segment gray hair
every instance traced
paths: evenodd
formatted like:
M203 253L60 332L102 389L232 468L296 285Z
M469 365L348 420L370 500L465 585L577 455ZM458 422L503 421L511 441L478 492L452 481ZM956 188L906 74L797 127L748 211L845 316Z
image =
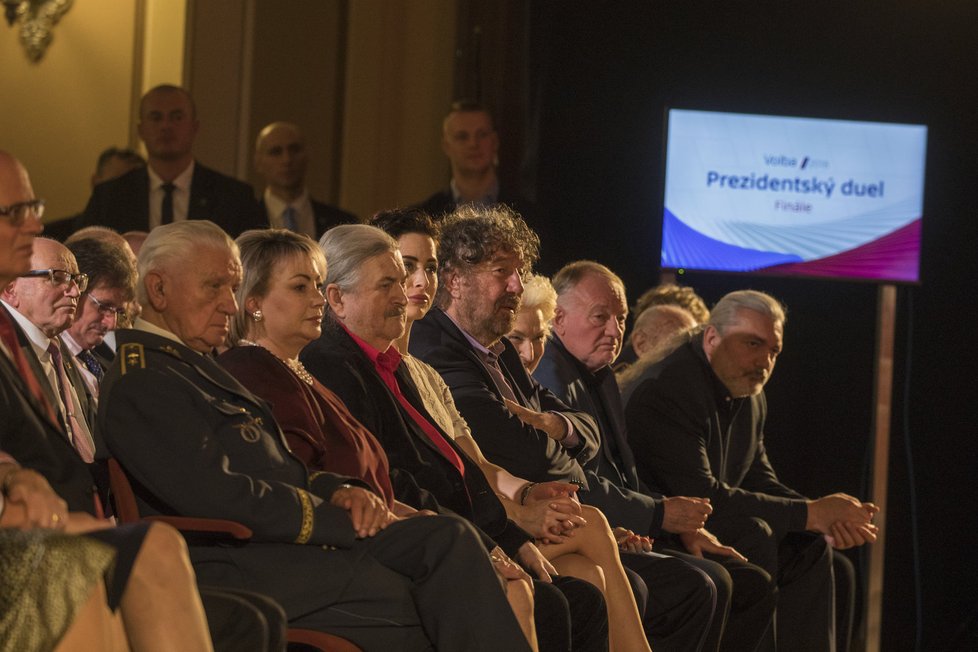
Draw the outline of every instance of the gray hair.
M186 220L160 226L152 230L141 248L138 260L138 272L140 281L137 286L137 300L144 305L149 305L145 284L146 275L150 272L165 269L174 263L186 266L194 264L189 259L191 254L195 249L205 247L231 251L238 258L238 247L226 232L211 221L203 220Z
M782 324L782 329L786 322L786 308L775 298L763 292L752 290L742 290L729 293L719 300L711 312L708 325L713 326L722 336L726 329L738 321L737 314L739 310L750 310L770 318L773 322Z
M624 282L613 271L603 264L590 260L579 260L567 264L556 273L553 278L553 285L559 298L570 291L588 275L595 275L605 278L610 284L620 286L624 295L625 289Z
M359 284L362 267L367 260L382 254L399 252L398 244L392 237L382 230L365 224L348 224L334 227L325 232L319 241L319 245L328 262L326 284L336 284L343 292L350 292Z

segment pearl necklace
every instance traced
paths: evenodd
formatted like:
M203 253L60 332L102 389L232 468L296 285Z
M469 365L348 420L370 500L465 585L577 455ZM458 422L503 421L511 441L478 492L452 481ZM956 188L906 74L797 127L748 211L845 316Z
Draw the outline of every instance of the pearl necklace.
M266 347L257 342L243 339L239 341L239 345L256 346L262 348L267 351L277 359L282 362L301 380L311 386L314 384L314 379L298 359L284 359L275 354Z

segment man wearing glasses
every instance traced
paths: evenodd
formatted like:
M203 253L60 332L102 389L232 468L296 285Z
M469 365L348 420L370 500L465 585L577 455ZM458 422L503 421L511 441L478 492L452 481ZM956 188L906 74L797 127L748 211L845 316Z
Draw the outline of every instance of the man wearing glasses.
M92 238L71 241L67 246L74 255L79 267L88 277L88 288L80 295L74 322L59 336L73 356L88 390L94 397L98 398L98 385L105 372L104 361L95 353L109 331L122 327L120 321L126 317L127 310L134 298L136 278L136 270L125 250L109 241Z
M21 330L18 334L20 346L38 378L47 381L44 389L50 404L54 406L75 448L86 464L94 461L95 445L92 433L95 414L94 397L87 391L71 355L57 336L71 325L76 313L79 298L88 288L88 276L79 272L74 256L65 246L53 240L37 237L34 242L30 263L31 270L5 287L2 293L2 303Z

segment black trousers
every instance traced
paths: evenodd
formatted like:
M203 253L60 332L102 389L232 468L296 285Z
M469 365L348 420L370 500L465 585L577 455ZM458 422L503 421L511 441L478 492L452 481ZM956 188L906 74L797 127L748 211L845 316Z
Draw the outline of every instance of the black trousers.
M236 589L221 589L210 587L198 587L206 614L209 630L216 652L285 652L287 641L286 614L274 600L260 594Z
M754 564L766 570L775 580L778 590L775 624L775 643L778 650L805 652L826 652L836 650L836 608L832 550L821 535L809 532L775 533L764 520L754 517L743 517L738 519L710 520L710 528L725 544L734 546ZM773 645L767 644L762 650L776 649Z
M648 587L648 604L643 614L643 625L653 649L657 652L681 651L686 652L701 650L713 619L717 596L714 584L704 572L676 557L654 553L631 553L621 552L621 559L624 566L637 574Z
M366 650L418 651L423 650L488 652L529 649L477 532L464 520L449 516L428 516L402 520L344 550L325 550L319 546L250 542L242 546L191 546L191 555L200 584L253 590L272 597L283 607L292 626L328 632L344 637Z
M771 575L758 566L721 556L708 555L704 558L699 558L677 550L666 549L666 551L707 574L713 582L717 591L717 605L712 623L702 649L709 652L720 650L751 652L774 643L774 618L778 590Z
M534 616L540 652L606 652L609 646L607 609L603 595L597 587L583 580L566 576L553 577L552 585L534 580Z

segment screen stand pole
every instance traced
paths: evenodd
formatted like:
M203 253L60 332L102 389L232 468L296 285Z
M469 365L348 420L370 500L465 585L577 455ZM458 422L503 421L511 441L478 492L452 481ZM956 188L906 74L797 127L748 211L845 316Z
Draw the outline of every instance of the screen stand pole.
M660 270L660 276L659 281L660 285L671 284L676 284L676 273L671 270Z
M890 283L879 287L878 293L875 358L874 363L874 390L872 492L871 499L881 510L874 520L879 529L877 541L869 547L868 596L864 621L866 625L866 652L879 652L882 614L887 501L888 463L889 459L893 387L895 323L896 319L896 287Z

